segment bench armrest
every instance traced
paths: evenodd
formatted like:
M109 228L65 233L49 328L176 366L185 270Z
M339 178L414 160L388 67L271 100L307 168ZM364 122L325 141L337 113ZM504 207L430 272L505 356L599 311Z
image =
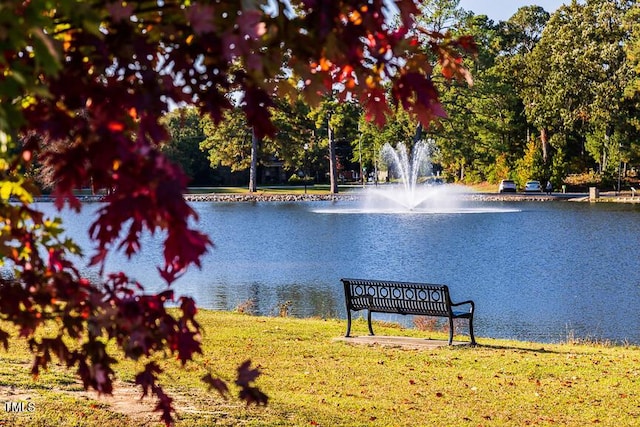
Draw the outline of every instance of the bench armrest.
M467 304L471 305L471 309L470 312L473 313L475 306L474 302L471 300L466 300L468 301L464 301L456 303L451 303L451 307L458 306Z

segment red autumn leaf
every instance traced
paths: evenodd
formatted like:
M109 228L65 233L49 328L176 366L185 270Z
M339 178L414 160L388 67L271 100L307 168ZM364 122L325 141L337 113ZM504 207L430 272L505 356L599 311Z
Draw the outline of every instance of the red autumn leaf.
M257 369L250 369L251 361L247 360L240 365L237 369L238 377L237 375L236 384L239 386L245 386L254 381L255 381L260 374L260 371Z
M403 74L396 82L391 90L395 98L401 100L404 109L415 114L419 121L426 126L432 121L439 118L445 118L447 115L438 100L438 95L432 81L426 76L422 74L414 72Z
M129 3L125 4L120 1L109 3L105 5L106 9L108 12L110 17L114 22L121 21L128 21L134 14L134 3Z
M369 91L364 95L366 96L365 103L365 110L366 112L365 116L366 120L375 122L379 126L383 126L386 122L387 115L391 113L391 111L388 105L384 91L380 88L376 88Z
M264 35L266 31L266 27L265 23L261 21L263 14L257 10L244 10L242 14L236 19L236 23L239 27L240 34L244 37L245 35L253 39L255 39Z
M243 99L243 110L246 115L248 124L255 132L257 137L261 139L268 135L273 135L276 129L271 121L271 113L268 109L274 105L273 99L262 89L258 87L251 87L246 90Z
M192 323L196 328L200 325L195 321L195 316L197 313L197 308L193 299L188 297L180 297L180 308L183 313L183 319Z
M195 34L200 35L215 31L216 28L214 22L215 6L198 3L194 3L185 9L185 15L189 23Z
M177 346L178 358L184 366L188 360L192 360L194 353L202 354L202 350L200 341L198 340L199 334L196 332L184 329L177 333Z
M463 35L457 39L457 43L461 46L463 50L470 54L475 54L477 51L477 45L473 37L474 36L468 36Z
M403 26L408 28L412 27L414 20L414 16L421 14L415 2L410 1L408 2L395 2L396 5L399 9L402 22Z
M245 43L240 35L234 34L229 34L224 36L222 45L224 57L229 61L233 61L243 53L242 45Z
M125 129L125 125L123 123L116 121L110 121L107 126L110 131L115 132L121 132Z
M135 376L135 384L142 386L143 393L142 397L146 397L156 384L157 375L163 372L159 365L155 362L150 362L145 365L144 370Z

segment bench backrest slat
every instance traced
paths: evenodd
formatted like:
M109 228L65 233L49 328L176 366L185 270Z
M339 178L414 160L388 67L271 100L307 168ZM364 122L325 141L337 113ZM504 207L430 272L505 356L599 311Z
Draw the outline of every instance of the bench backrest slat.
M348 309L355 310L369 309L394 313L420 314L446 316L451 312L449 291L446 285L406 282L366 280L360 279L341 279L344 285Z

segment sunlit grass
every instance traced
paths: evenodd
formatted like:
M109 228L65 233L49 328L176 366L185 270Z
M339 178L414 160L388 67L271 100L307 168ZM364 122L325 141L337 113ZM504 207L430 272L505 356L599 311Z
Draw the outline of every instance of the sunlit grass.
M179 415L178 425L323 426L397 426L558 425L581 426L593 424L624 426L637 425L640 418L640 348L633 346L528 343L478 338L478 347L459 346L420 350L348 344L334 339L344 334L345 321L252 316L235 313L204 311L197 316L204 329L203 354L183 368L172 358L160 359L164 369L163 384L176 399ZM101 426L106 422L114 426L140 423L112 410L103 402L77 397L78 386L73 375L58 365L35 381L30 378L30 356L23 344L12 342L11 352L0 351L0 380L3 388L9 387L31 394L38 405L34 418L64 413L67 425ZM202 385L200 378L208 372L221 376L232 384L237 366L248 358L263 372L256 384L271 397L267 407L247 407L235 398L226 400ZM383 323L375 325L377 334L445 338L446 333L420 331ZM142 362L121 362L117 368L119 381L130 385ZM359 333L365 334L366 323L358 318L353 327ZM24 420L27 414L16 415Z

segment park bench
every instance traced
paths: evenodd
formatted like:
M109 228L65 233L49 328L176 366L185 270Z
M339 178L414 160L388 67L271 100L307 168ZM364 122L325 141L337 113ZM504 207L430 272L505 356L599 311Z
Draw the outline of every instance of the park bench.
M351 325L351 311L368 310L367 318L370 335L374 335L371 322L371 316L372 312L385 313L396 313L406 315L417 315L441 317L449 318L449 345L452 344L454 332L454 320L459 318L468 319L471 344L476 345L473 330L473 324L474 302L470 300L452 304L448 287L444 285L406 282L341 278L344 288L348 323L345 337L350 337ZM458 309L459 306L465 306Z

